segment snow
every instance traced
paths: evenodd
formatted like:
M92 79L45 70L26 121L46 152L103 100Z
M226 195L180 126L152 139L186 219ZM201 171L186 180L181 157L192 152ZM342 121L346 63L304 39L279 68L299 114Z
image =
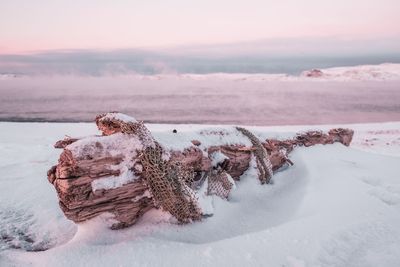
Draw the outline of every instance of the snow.
M230 176L232 175L227 174L228 181L232 184L232 189L235 190L236 189L236 185L235 180Z
M367 65L361 65L341 67L336 67L321 69L317 69L323 72L321 77L308 77L307 74L310 70L305 70L299 75L292 75L284 73L209 73L205 74L185 73L168 73L149 75L145 75L136 73L116 75L120 77L128 77L133 78L137 81L142 81L144 80L151 81L170 80L175 81L184 80L203 81L207 80L232 81L253 81L257 82L274 81L297 81L312 80L316 81L320 80L324 81L328 80L333 81L373 81L396 80L400 80L400 64L396 63L381 63L383 64ZM11 80L17 78L29 79L30 75L4 74L0 74L0 80ZM120 113L119 119L123 121L136 121L135 119ZM34 78L41 77L40 76L33 76ZM57 76L53 74L53 78Z
M251 142L246 138L232 126L228 126L220 127L216 126L202 127L196 127L195 125L179 126L180 130L173 134L172 133L174 128L167 125L159 131L153 131L150 129L155 139L167 150L181 150L193 146L191 141L194 140L200 141L199 148L204 149L209 146L239 144L249 146L251 146Z
M67 146L66 148L71 151L75 158L84 158L95 155L100 158L102 157L124 155L128 153L132 153L132 157L136 155L136 149L141 149L142 146L138 138L132 138L129 136L121 133L117 133L109 136L90 136L79 140ZM100 145L95 144L100 142Z
M53 149L52 145L66 134L73 136L93 135L98 134L94 124L42 123L0 123L0 266L272 266L399 266L400 260L400 169L400 121L389 123L340 125L255 127L245 127L261 138L268 137L286 138L293 136L295 132L310 129L327 129L339 126L353 128L355 132L354 140L350 148L339 144L295 149L289 156L295 165L277 173L273 179L273 184L260 186L255 168L250 168L236 184L237 188L231 192L229 202L214 196L201 200L202 207L211 216L190 225L180 225L168 214L159 210L153 210L145 214L135 226L123 230L115 231L107 229L107 214L76 226L64 217L58 205L55 191L46 178L47 169L56 163L60 150ZM235 141L231 126L177 125L147 125L159 140L172 141L167 146L178 147L177 139L181 138L187 143L196 138L204 145L208 142L218 142L211 129L226 129L228 142ZM49 249L41 252L26 252L40 248ZM10 243L15 244L22 249L10 249ZM177 130L177 134L172 133L173 128Z
M338 67L325 69L321 69L322 73L322 77L306 77L308 78L320 80L326 80L349 81L355 81L359 80L364 81L370 81L377 80L375 81L392 80L400 80L400 64L384 63L386 64L374 65L364 65L348 67ZM304 77L305 72L300 76Z
M114 119L119 120L126 123L133 122L131 123L136 123L137 121L136 119L132 117L122 113L116 112L107 113L107 114L101 118L101 120L110 119L110 120Z
M202 75L200 74L181 74L175 77L178 79L185 79L201 81L210 79L215 80L222 80L251 81L259 82L272 81L375 81L396 80L400 80L400 64L392 63L382 63L384 64L372 65L364 65L319 69L323 72L321 77L308 77L307 75L308 71L304 71L300 75L278 74L267 74L261 73L257 74L237 73L215 73ZM162 75L153 75L157 77L147 78L150 79L170 79L171 75L160 74Z
M120 168L121 172L120 175L116 176L109 176L101 178L94 180L91 184L93 192L94 191L104 189L106 190L120 187L124 185L137 179L137 178L134 173L130 170L129 170L127 166L123 166Z
M134 159L137 154L137 150L142 150L142 145L139 139L120 133L119 133L108 136L92 136L81 139L67 146L66 149L70 150L74 156L74 158L85 159L88 157L93 158L93 157L100 158L111 156L115 157L120 156L123 158L120 164L113 166L120 171L120 175L116 176L109 176L94 180L91 183L93 191L104 189L109 189L116 188L135 180L137 178L130 169L135 164Z
M223 152L217 151L215 152L210 155L212 166L216 167L220 163L224 162L225 159L230 159L222 153Z
M198 204L201 210L202 210L202 214L211 216L212 215L214 211L213 204L213 197L215 196L207 195L208 181L208 179L207 178L203 184L202 184L200 188L196 193L197 198L198 200Z

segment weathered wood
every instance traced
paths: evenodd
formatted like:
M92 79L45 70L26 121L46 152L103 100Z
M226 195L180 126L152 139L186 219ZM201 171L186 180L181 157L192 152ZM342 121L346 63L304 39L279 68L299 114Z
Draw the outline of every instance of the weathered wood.
M109 153L102 143L103 138L122 132L121 126L122 122L116 123L110 120L100 120L98 116L96 122L104 137L99 136L93 139L87 139L84 145L91 145L89 152L83 155L76 155L70 150L69 145L79 141L75 138L68 138L57 142L55 147L63 149L57 165L52 167L48 172L48 180L56 189L59 199L60 206L67 218L79 223L106 212L113 214L117 222L112 228L126 227L135 223L140 216L155 206L141 175L141 166L133 159L129 163L128 167L135 175L136 179L116 188L93 190L92 184L95 180L107 177L115 177L122 174L119 165L127 160L122 154ZM201 141L193 140L192 146L180 151L169 151L170 160L179 162L184 166L192 168L200 177L202 173L210 172L217 167L213 166L210 155L218 151L228 157L218 167L230 175L234 180L238 181L243 173L249 168L254 148L241 145L218 145L200 149ZM297 146L309 146L317 144L328 144L339 142L348 146L352 140L353 131L348 129L332 129L327 134L315 131L298 134L295 138L281 141L273 139L266 140L262 144L268 152L274 173L283 166L294 164L286 157ZM126 148L121 144L121 151ZM133 135L128 138L138 138Z
M56 148L64 148L69 145L79 140L78 138L65 137L64 139L57 141L55 145L53 146Z
M249 168L251 157L251 148L240 145L232 145L231 146L225 145L221 146L213 146L207 149L210 155L218 150L230 159L224 163L224 170L231 175L234 180L239 180L241 175Z

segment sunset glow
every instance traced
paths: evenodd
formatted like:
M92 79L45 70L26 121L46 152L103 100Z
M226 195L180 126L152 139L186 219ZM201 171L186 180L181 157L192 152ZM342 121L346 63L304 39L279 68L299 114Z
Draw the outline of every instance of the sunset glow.
M23 53L28 51L62 49L106 49L167 47L174 46L231 43L268 39L282 38L337 37L357 40L359 39L390 38L400 36L400 20L398 15L400 8L400 2L395 0L354 0L320 1L316 0L298 1L294 0L276 1L251 0L247 1L217 1L205 0L196 2L175 0L171 1L109 1L103 0L73 1L56 1L46 0L36 1L17 0L13 1L1 1L0 6L0 53Z

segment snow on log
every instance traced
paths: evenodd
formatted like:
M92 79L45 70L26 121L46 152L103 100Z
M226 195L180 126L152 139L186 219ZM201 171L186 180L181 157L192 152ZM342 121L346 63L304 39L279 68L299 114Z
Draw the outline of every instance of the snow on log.
M201 207L195 203L196 192L207 179L207 192L228 199L230 190L250 166L252 158L258 158L258 169L261 160L265 170L259 172L261 184L270 180L266 167L269 163L274 173L284 166L293 165L287 155L297 146L308 146L338 142L349 146L354 132L349 129L333 129L326 133L311 131L299 134L292 139L284 140L269 139L265 140L249 140L248 135L243 135L248 131L241 128L234 128L230 130L205 130L194 133L186 133L186 138L194 137L186 143L183 136L175 133L165 133L163 140L156 140L142 122L121 113L108 113L96 117L96 124L103 135L80 138L67 138L56 143L54 147L63 149L57 165L48 170L48 179L57 191L60 206L67 218L77 223L82 222L104 213L111 213L113 217L112 230L132 225L147 211L153 208L161 208L169 212L182 223L200 219L202 214ZM155 153L158 157L156 164L148 157ZM255 135L251 134L251 139L257 139ZM255 143L263 146L261 150Z

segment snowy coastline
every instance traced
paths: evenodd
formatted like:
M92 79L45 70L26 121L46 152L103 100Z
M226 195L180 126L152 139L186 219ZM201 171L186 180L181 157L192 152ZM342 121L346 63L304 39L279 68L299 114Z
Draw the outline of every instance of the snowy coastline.
M42 77L53 78L59 76L72 76L92 78L104 76L109 76L119 78L124 78L128 77L137 80L220 80L253 81L257 82L268 81L352 81L377 81L400 80L400 64L396 63L383 63L374 65L363 65L340 67L304 70L298 75L283 73L227 73L221 72L200 74L194 73L179 73L175 72L158 74L141 74L133 72L129 73L122 73L95 75L94 76L81 74L59 74L55 73L50 75L42 74L20 74L8 73L0 74L0 80L9 80L21 78L38 78ZM318 75L309 75L314 71L318 71Z
M296 149L292 156L295 165L276 175L273 185L259 186L256 176L250 172L240 180L230 202L213 198L214 215L201 222L184 226L175 225L164 212L152 211L145 215L136 226L120 231L107 230L101 217L77 226L65 218L58 206L56 194L46 180L46 170L56 162L59 152L51 148L55 141L63 138L65 133L71 136L92 135L98 133L94 125L85 123L12 123L2 122L0 126L0 147L2 151L0 163L0 212L1 220L0 229L3 239L0 243L0 265L23 266L93 266L97 265L142 266L173 266L177 263L195 266L241 266L245 265L262 266L266 264L273 266L397 266L400 259L398 254L400 239L399 223L400 187L399 173L400 157L400 122L370 124L299 126L247 127L260 136L284 138L293 136L295 132L311 129L326 129L339 126L355 129L354 139L349 149L339 144ZM173 129L177 130L180 138L187 139L195 131L218 126L150 124L149 128L160 142ZM4 241L7 234L20 249L12 249ZM49 250L41 252L25 252L36 247Z

